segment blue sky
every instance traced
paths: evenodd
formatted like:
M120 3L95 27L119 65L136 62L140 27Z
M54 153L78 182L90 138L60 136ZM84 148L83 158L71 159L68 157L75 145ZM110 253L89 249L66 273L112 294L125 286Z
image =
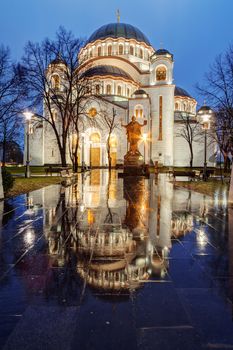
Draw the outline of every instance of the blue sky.
M116 21L115 10L119 7L121 14L121 22L129 23L138 27L149 39L155 48L159 48L162 41L163 47L174 53L175 67L174 77L176 84L184 88L197 98L195 83L202 80L204 74L217 55L226 49L230 43L233 43L233 0L113 0L84 1L76 0L0 0L0 43L10 46L13 57L19 59L23 52L23 48L27 40L40 41L47 36L52 38L60 24L71 30L78 37L88 38L94 30L104 24Z

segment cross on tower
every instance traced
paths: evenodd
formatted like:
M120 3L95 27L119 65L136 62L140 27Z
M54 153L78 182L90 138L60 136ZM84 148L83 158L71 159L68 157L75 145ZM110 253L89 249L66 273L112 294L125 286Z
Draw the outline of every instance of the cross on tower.
M120 23L120 13L119 9L117 9L116 14L117 18L117 22Z

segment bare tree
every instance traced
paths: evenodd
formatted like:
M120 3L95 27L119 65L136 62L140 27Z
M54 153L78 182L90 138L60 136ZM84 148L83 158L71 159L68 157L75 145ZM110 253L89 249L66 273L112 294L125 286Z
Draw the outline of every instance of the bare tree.
M25 97L25 87L23 83L23 72L20 66L13 63L10 56L10 50L1 45L0 50L0 138L2 146L2 162L3 166L5 165L6 155L6 150L7 142L15 141L15 138L18 136L21 124L18 114L21 108L22 99Z
M106 144L108 159L108 167L110 171L112 167L111 145L111 138L115 129L119 128L120 125L117 116L116 110L112 107L112 113L110 113L109 108L108 110L107 104L102 101L101 108L99 112L99 116L100 116L99 120L100 122L106 130L107 132L107 140Z
M7 157L7 154L9 157L9 153L15 153L13 158L20 160L21 156L17 155L19 148L15 149L16 143L22 134L22 129L23 131L21 119L17 118L14 114L8 117L4 117L0 124L0 140L2 155L1 162L2 160L2 166L5 166Z
M78 150L80 117L85 115L80 112L83 107L84 99L90 97L91 91L91 83L85 76L79 68L82 63L79 60L79 53L84 43L81 39L74 38L73 34L60 27L56 35L55 40L46 39L40 44L28 42L22 62L25 74L25 82L30 93L29 96L31 103L31 107L36 108L44 121L50 125L55 135L60 153L62 167L67 165L67 155L69 140L72 136L72 132L76 131L76 137L75 146L73 145L71 149L71 159L76 169L77 165L77 154Z
M233 46L231 45L225 52L217 57L210 68L209 72L205 74L203 86L197 85L197 88L201 96L203 96L214 109L216 117L215 122L212 126L212 134L219 147L220 151L224 158L224 169L227 170L229 162L229 153L233 154L233 104Z
M195 118L193 114L182 112L176 117L177 124L178 122L180 125L176 134L177 137L181 137L182 138L188 143L190 154L190 162L189 164L191 169L193 166L193 156L194 158L193 149L193 143L197 140L200 135L200 127Z

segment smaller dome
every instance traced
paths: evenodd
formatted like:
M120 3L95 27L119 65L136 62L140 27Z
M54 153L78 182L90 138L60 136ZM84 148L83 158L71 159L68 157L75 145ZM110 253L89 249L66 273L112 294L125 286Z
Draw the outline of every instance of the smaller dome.
M57 55L55 59L50 62L51 65L55 65L62 64L66 65L65 61L62 59L60 55Z
M140 89L139 89L135 91L134 94L134 95L138 95L147 94L144 90Z
M100 76L111 76L124 78L130 80L132 80L131 76L128 74L123 70L117 67L104 65L99 65L101 66L96 66L91 68L86 71L85 71L83 75L87 77Z
M193 98L187 91L181 88L176 86L175 89L174 96L180 97L184 97Z
M133 98L139 97L143 97L144 98L148 96L148 94L143 89L139 89L135 91L132 95Z
M159 49L155 51L153 55L154 56L167 56L167 55L171 56L172 60L173 58L173 54L172 54L166 49Z
M164 49L159 49L155 51L156 56L157 55L161 55L170 54L171 56L171 54L168 50Z

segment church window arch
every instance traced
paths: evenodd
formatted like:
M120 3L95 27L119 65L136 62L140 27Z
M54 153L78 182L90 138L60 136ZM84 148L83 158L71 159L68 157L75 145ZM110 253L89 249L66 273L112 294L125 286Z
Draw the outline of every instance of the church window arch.
M179 110L179 103L177 101L175 104L175 110Z
M58 74L54 74L53 76L52 74L51 80L51 84L53 89L59 90L60 88L60 76Z
M109 83L106 88L107 95L111 95L112 93L112 87Z
M97 55L100 56L102 55L102 51L101 46L98 46L97 51Z
M96 94L99 95L100 93L100 85L98 83L95 88L96 88Z
M90 53L90 58L94 57L93 56L93 53L91 48Z
M100 143L100 137L99 133L95 132L91 134L90 137L90 141L92 141L94 143Z
M134 55L134 46L132 45L130 45L130 55Z
M183 111L186 112L187 110L187 104L185 103L183 103Z
M108 50L107 48L108 52L108 55L111 56L112 54L112 45L108 45Z
M121 96L122 94L122 87L119 85L118 84L117 91L117 95Z
M141 105L136 105L134 109L134 114L137 119L139 118L143 118L143 106Z
M141 58L142 60L143 56L143 51L141 47L139 50L139 58Z
M127 97L130 97L130 88L127 88Z
M124 48L122 44L119 45L119 49L118 52L119 50L119 55L123 55L124 51Z
M165 66L159 66L156 70L156 80L158 81L162 81L166 80L167 76L167 70Z

